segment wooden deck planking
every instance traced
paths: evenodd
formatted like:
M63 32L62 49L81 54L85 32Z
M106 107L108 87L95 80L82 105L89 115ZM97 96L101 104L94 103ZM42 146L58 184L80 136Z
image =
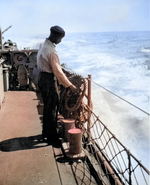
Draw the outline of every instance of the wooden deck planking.
M58 167L61 178L62 184L65 185L72 185L76 184L75 178L72 172L70 164L66 161L65 160L63 153L62 155L62 151L59 147L59 150L58 148L54 148L53 147L55 156L57 163Z
M41 121L38 112L37 107L39 99L37 97L35 92L27 91L8 91L5 95L5 101L3 104L2 109L0 109L0 167L0 185L36 185L40 184L49 185L70 185L81 184L92 185L96 184L95 180L91 175L85 162L78 163L78 160L75 161L66 159L62 152L61 148L54 148L51 146L44 143L40 141L41 133ZM68 163L71 161L73 163Z
M41 124L36 107L38 102L35 92L23 91L14 91L10 92L8 91L5 95L5 101L0 112L0 185L36 185L40 184L49 185L60 185L61 183L53 151L53 147L48 145L40 141L41 128Z

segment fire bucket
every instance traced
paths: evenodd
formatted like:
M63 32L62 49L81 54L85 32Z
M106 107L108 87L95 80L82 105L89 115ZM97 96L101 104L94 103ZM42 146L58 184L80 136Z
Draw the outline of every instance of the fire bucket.
M82 131L80 129L74 128L75 129L71 129L68 131L69 137L69 142L70 146L69 151L70 154L80 154L82 151Z
M75 120L73 119L63 119L62 121L64 125L64 141L66 142L70 141L67 139L69 139L68 130L75 128Z

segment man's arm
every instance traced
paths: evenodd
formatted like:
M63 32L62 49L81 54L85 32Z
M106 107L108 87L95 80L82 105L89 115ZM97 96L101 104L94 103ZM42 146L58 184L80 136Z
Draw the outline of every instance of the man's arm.
M57 79L58 79L59 83L63 85L65 88L70 87L72 91L76 91L76 87L70 82L64 73L60 65L59 59L57 55L58 54L52 53L50 57L51 61L50 59L51 63L50 64L53 72Z

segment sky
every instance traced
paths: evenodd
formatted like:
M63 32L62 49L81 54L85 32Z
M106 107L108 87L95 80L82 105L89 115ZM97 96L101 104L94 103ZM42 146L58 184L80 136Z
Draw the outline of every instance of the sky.
M16 35L29 36L43 34L49 34L49 30L51 26L58 25L62 27L67 33L74 32L90 32L129 31L150 31L150 0L0 0L0 26L2 31L11 25L13 27L3 34L4 36L11 34Z

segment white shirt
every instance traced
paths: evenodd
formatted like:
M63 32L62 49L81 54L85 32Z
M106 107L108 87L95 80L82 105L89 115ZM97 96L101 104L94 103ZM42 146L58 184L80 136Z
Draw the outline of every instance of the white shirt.
M44 72L53 73L56 77L59 83L60 84L61 84L66 88L73 84L68 80L68 79L62 70L60 63L59 58L56 51L55 47L56 47L50 40L46 39L44 43L41 45L37 55L37 65L40 70Z

